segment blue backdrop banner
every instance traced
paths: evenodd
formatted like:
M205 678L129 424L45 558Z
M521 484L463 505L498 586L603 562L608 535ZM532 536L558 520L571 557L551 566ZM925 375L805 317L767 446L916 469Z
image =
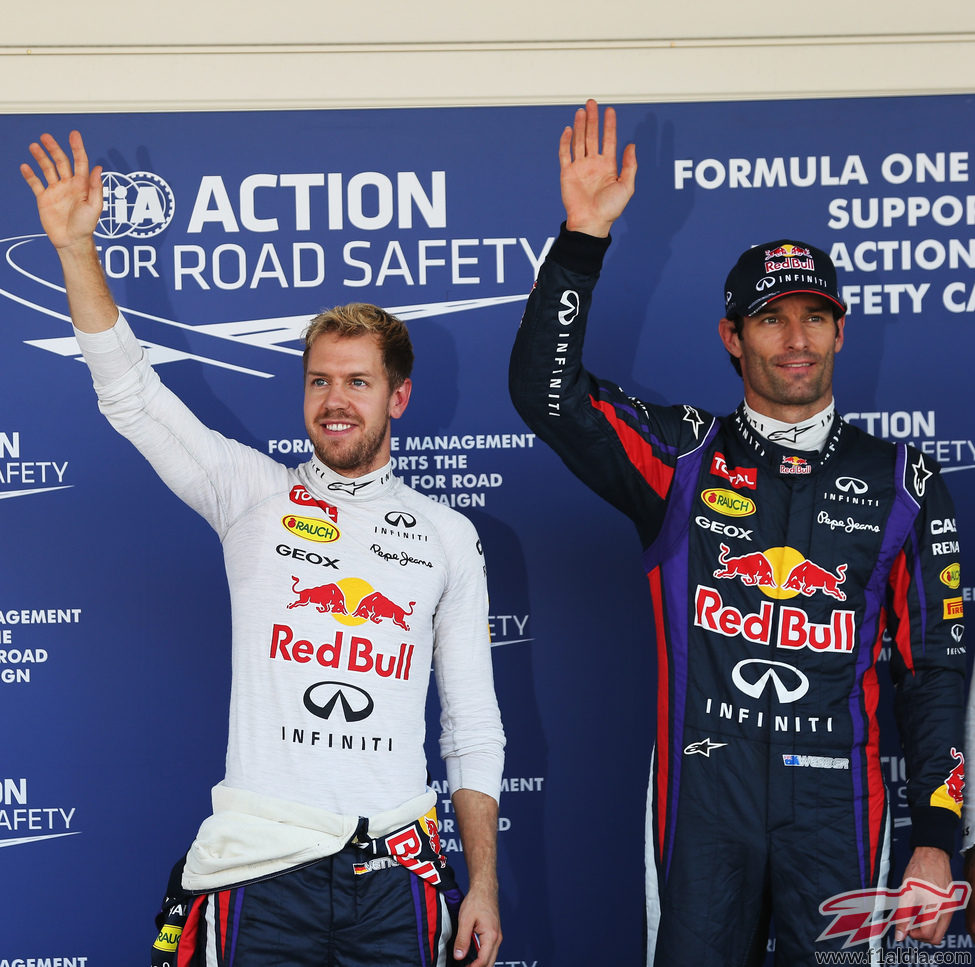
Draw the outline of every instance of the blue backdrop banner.
M0 843L5 885L0 930L0 967L112 967L145 964L169 868L189 845L223 770L229 684L229 603L219 546L209 527L167 491L142 458L102 418L70 327L57 258L39 228L34 200L16 170L39 133L82 129L93 163L103 164L105 207L96 238L114 293L165 382L209 425L289 464L308 458L301 411L300 332L320 308L353 301L380 303L409 322L417 353L412 404L394 428L393 456L404 482L468 515L479 529L487 558L495 673L509 743L499 836L504 965L544 967L643 963L643 810L654 731L655 675L651 615L638 542L629 522L587 491L521 423L507 397L507 356L527 294L561 220L556 145L571 108L505 108L0 117L0 395L0 503L5 549L0 601L0 705L5 738L0 770ZM688 401L722 414L737 405L742 389L717 338L725 274L745 246L789 234L831 252L850 311L835 381L839 412L874 435L910 442L941 462L957 505L963 553L959 596L968 603L975 459L970 367L975 356L975 127L968 125L973 97L942 97L621 106L621 141L638 144L637 192L616 229L593 310L586 365L650 402ZM895 876L903 870L909 832L904 765L887 695L883 701L882 760L894 808ZM463 857L436 748L438 710L432 689L428 748L449 857L463 872ZM972 947L958 915L944 948Z

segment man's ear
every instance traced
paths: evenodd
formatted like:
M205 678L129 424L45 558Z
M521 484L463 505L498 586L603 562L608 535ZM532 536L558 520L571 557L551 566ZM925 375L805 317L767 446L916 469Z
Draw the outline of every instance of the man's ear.
M411 379L407 378L391 393L389 404L389 414L391 418L399 418L405 410L408 404L411 395L412 383Z
M726 317L723 317L719 322L719 335L727 351L733 356L737 358L741 357L742 353L739 336L734 322Z

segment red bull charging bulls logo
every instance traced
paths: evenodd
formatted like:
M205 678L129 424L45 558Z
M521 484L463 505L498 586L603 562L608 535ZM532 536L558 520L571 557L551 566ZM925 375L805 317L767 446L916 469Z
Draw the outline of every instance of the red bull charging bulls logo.
M834 572L804 557L800 552L789 546L768 548L763 551L751 551L739 556L732 556L728 545L721 543L718 559L719 568L712 573L714 577L720 579L740 579L744 585L759 587L767 596L778 599L787 599L799 594L808 597L820 592L839 601L846 601L846 595L840 586L845 582L848 565L841 562Z
M717 589L699 585L695 597L695 625L728 637L741 637L757 643L785 648L809 648L817 651L852 652L856 639L853 610L833 610L825 623L814 623L803 609L783 605L776 616L772 602L764 601L754 613L745 613L725 601ZM839 586L846 580L847 563L839 564L834 572L810 561L794 548L785 545L733 556L728 545L721 543L715 579L738 581L748 587L756 587L765 597L782 600L801 595L808 597L821 593L838 601L846 600L846 596Z
M713 577L725 579L739 577L743 583L750 586L759 585L775 588L775 584L772 564L762 551L752 552L736 557L729 557L730 548L722 542L720 546L719 563L722 567L714 571Z
M405 619L414 612L415 601L410 601L407 608L401 607L380 591L372 589L365 581L355 578L342 579L336 582L310 588L298 589L299 578L292 576L292 591L298 598L287 605L288 609L312 605L320 613L330 613L337 616L344 616L343 624L355 625L367 621L377 624L387 621L406 631L411 630ZM355 604L350 612L350 603Z

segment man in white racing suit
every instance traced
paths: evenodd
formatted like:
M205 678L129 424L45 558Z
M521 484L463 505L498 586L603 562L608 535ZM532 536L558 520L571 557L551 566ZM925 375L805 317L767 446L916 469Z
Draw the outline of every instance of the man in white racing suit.
M41 176L27 163L20 171L36 196L41 222L61 261L75 334L90 367L102 412L139 449L167 485L214 528L222 543L232 603L232 688L225 778L213 789L213 809L188 852L181 878L178 963L254 967L267 964L440 965L451 957L483 967L494 962L501 937L497 902L496 833L504 739L492 680L484 561L475 529L465 517L409 489L392 472L389 422L407 409L413 350L403 323L372 305L340 307L317 316L305 337L304 416L315 456L294 469L205 427L159 380L108 289L92 237L102 209L101 168L90 168L81 135L70 133L71 159L49 134L29 147ZM440 743L471 880L463 902L442 853L423 749L425 700L432 665L442 707Z

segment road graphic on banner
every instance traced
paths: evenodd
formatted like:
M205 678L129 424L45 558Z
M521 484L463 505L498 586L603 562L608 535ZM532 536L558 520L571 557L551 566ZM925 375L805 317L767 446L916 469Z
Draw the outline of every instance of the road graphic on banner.
M299 356L303 350L291 344L298 342L311 319L308 315L289 316L192 325L154 315L131 306L119 306L126 316L211 336L224 341ZM4 264L9 270L7 280L0 276L0 295L44 315L70 322L70 317L46 304L41 298L46 290L64 294L63 285L40 277L26 269L16 258L16 250L26 244L45 239L39 234L0 239ZM453 314L527 300L526 294L445 301L386 307L388 311L405 321ZM153 366L184 360L192 360L260 378L272 378L275 374L239 365L219 356L204 356L142 340ZM81 351L74 336L24 340L26 344L69 358L81 359ZM41 293L34 294L30 285L41 288Z

